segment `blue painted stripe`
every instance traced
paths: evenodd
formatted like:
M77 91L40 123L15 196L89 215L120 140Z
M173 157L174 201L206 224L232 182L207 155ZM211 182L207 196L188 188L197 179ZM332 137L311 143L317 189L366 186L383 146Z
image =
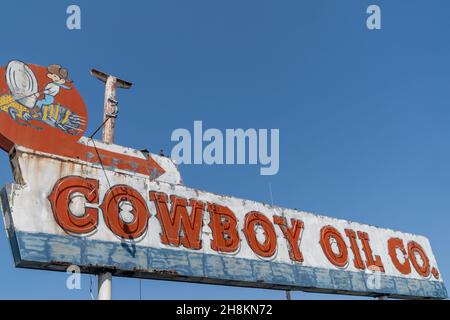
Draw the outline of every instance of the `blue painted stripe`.
M443 282L411 279L381 275L380 289L369 289L369 275L364 272L352 272L308 267L297 264L288 264L239 258L220 255L204 254L188 250L178 250L149 248L126 243L106 242L73 237L38 233L16 232L10 239L17 267L44 268L55 270L63 270L69 264L77 264L84 272L94 272L102 268L116 268L115 274L119 276L137 276L145 278L152 278L245 286L279 289L306 290L310 291L378 296L383 295L401 298L411 297L418 298L447 298L447 292Z

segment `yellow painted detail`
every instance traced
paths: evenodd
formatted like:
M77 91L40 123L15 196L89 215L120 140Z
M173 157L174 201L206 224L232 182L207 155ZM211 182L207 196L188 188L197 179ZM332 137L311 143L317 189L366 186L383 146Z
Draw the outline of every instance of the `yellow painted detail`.
M16 109L18 118L23 118L23 114L26 112L31 112L28 108L15 101L12 95L5 94L0 96L0 111L8 112L10 108ZM42 120L53 120L58 121L58 116L60 112L64 112L65 108L59 109L62 108L58 105L52 105L44 105L42 108ZM62 124L64 124L68 121L70 116L73 112L66 110ZM35 113L32 118L36 119L38 117Z
M21 118L23 114L23 112L28 111L28 109L19 103L13 100L15 99L10 95L3 95L1 96L0 97L0 110L6 112L11 108L14 108L17 112L17 116Z
M48 106L46 105L44 106L43 107L44 111L43 112L43 120L47 120L48 108Z
M62 124L65 124L68 120L71 113L69 110L67 110L64 118L62 122Z
M54 115L53 119L56 121L58 121L59 112L59 108L56 104L54 110Z

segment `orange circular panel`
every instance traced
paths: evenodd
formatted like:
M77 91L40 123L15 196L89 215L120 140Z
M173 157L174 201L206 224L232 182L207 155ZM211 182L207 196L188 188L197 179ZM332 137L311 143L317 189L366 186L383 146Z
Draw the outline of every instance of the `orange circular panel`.
M0 67L0 147L8 152L16 144L40 151L52 153L73 146L84 133L87 123L87 110L82 98L70 80L68 70L58 65L51 65L47 67L24 63L17 60L12 60L4 67Z

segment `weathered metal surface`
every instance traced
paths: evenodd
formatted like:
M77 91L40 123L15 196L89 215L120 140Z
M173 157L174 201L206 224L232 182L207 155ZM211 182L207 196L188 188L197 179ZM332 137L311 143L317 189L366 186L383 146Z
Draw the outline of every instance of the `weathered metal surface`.
M82 98L71 81L68 77L68 70L58 65L52 65L44 67L13 60L4 67L0 68L0 125L0 148L9 153L16 144L36 150L69 158L82 160L86 162L97 163L102 162L107 166L113 166L119 169L148 176L150 180L156 179L165 173L165 169L158 164L150 154L144 156L141 152L138 157L134 154L114 153L114 149L104 148L92 144L80 143L87 126L87 110ZM114 81L108 81L105 106L110 114L114 113ZM114 118L105 124L109 138L108 143L112 143Z
M105 124L102 133L102 141L109 144L114 143L114 132L116 117L118 110L117 111L116 91L116 87L117 77L109 76L106 82L104 105L104 115L103 120Z
M104 169L97 165L33 151L19 146L11 158L17 182L5 188L2 193L3 214L16 266L64 271L69 264L77 264L85 272L96 273L105 269L119 276L150 278L268 288L406 298L446 298L447 293L429 242L425 237L268 205L252 201L214 194L158 180L152 181L144 175L134 174L113 167ZM79 206L71 202L76 189L88 203ZM78 223L85 218L85 224Z

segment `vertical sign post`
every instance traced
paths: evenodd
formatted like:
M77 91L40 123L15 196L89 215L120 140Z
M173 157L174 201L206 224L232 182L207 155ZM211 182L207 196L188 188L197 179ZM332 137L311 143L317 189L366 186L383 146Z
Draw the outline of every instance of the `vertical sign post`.
M112 296L112 276L111 272L102 272L104 273L99 273L98 278L98 300L111 300Z
M113 76L97 70L96 69L92 69L90 74L105 83L104 110L103 120L102 141L108 144L114 144L114 134L115 122L118 112L116 96L116 87L127 89L131 88L132 83L119 79ZM112 296L112 273L107 271L98 274L98 300L111 300Z
M109 144L114 144L114 137L115 119L117 116L118 109L117 111L116 88L117 78L112 76L108 76L105 86L104 111L103 119L104 125L102 132L102 142Z

